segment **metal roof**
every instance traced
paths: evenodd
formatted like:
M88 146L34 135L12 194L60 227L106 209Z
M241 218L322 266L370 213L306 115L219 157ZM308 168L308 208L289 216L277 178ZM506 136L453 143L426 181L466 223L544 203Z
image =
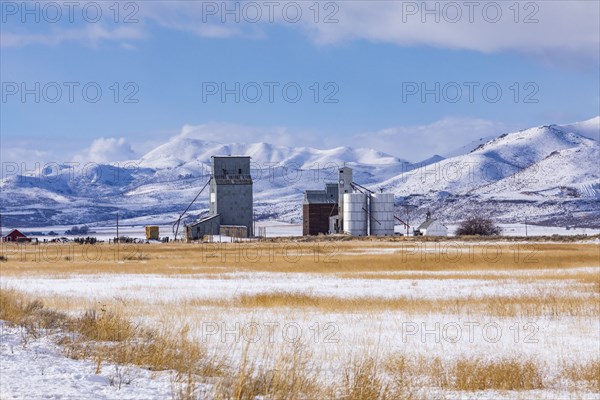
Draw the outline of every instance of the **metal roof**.
M206 222L212 220L210 219L219 218L220 216L220 214L214 214L216 215L212 215L204 217L195 221L189 225L187 226L195 226Z
M210 157L213 158L247 158L251 159L251 156L241 155L214 155Z
M427 229L432 223L436 221L435 219L430 219L425 221L416 229L420 230L423 229Z
M333 204L337 202L333 195L329 194L323 190L306 190L305 195L304 204Z
M417 229L417 230L426 229L430 226L435 222L439 222L437 219L431 218L431 219L424 221ZM440 225L444 226L446 225L444 225L440 222Z

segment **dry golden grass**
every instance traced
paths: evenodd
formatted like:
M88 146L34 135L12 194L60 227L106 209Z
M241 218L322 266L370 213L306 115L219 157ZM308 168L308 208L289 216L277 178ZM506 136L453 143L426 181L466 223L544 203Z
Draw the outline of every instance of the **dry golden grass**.
M563 368L563 372L565 376L575 382L582 382L588 386L593 390L600 393L600 360L594 360L589 362L570 365L565 365Z
M521 294L509 295L489 295L485 296L468 294L450 298L433 298L413 296L399 297L364 296L343 297L292 291L268 291L256 294L238 294L225 292L218 298L199 297L171 300L138 296L126 297L134 291L147 290L143 283L136 287L129 287L124 299L118 296L98 302L93 298L54 294L44 296L44 302L48 307L66 312L80 313L89 309L108 308L130 318L139 317L155 318L158 312L180 316L197 312L199 308L215 310L257 310L272 309L311 310L340 313L400 311L412 315L436 313L444 313L450 315L484 315L498 317L545 317L556 318L565 316L584 317L600 317L600 274L586 271L572 271L568 270L550 271L532 276L513 274L511 278L490 274L482 276L475 275L501 289L505 283L522 285L525 290ZM420 279L432 279L435 273L423 275L411 275L411 281L418 285ZM539 285L538 280L560 285ZM458 272L460 278L465 274ZM441 277L446 280L446 273Z
M206 359L206 352L198 343L189 339L189 329L185 328L177 332L155 330L137 327L118 313L107 310L89 310L79 317L75 317L53 310L46 309L40 299L29 300L24 294L12 290L2 289L0 293L0 319L26 328L31 335L37 335L40 331L50 329L54 331L71 332L78 335L65 335L59 343L64 346L66 354L73 358L93 358L99 366L104 360L120 364L131 364L154 370L174 370L180 372L191 372L208 376L222 374L219 366Z
M182 378L189 378L193 376L213 377L224 375L223 365L214 362L215 360L207 355L206 350L197 343L189 339L187 328L166 333L150 332L146 331L126 340L118 337L118 341L108 341L98 342L92 341L86 336L84 341L79 338L71 339L68 335L59 343L64 346L65 352L69 357L77 359L92 359L99 365L104 362L109 362L124 365L134 365L154 371L175 371Z
M387 399L397 398L392 391L391 385L386 380L380 369L379 362L372 357L364 357L356 358L348 365L344 371L342 388L343 386L342 398L352 400Z
M259 362L250 358L249 353L250 344L246 343L243 350L240 364L236 372L231 378L222 380L219 385L219 399L253 400L259 398L290 400L301 398L323 398L324 391L319 381L319 371L311 361L309 350L298 344L292 345L276 356L268 349L265 358Z
M545 388L540 368L533 360L512 358L484 360L479 358L461 358L457 360L444 363L440 358L427 359L420 357L409 359L401 354L387 358L384 363L385 370L393 379L396 388L415 386L420 378L426 377L429 384L437 388L463 391L502 390L525 391Z
M198 343L190 340L188 327L175 331L140 328L117 312L106 309L97 309L75 317L53 310L46 309L41 301L12 290L1 290L0 295L0 319L21 325L45 329L55 327L71 329L79 335L64 335L60 343L69 357L94 360L99 374L105 362L127 365L135 365L155 371L174 370L173 399L192 399L197 397L196 388L199 383L214 383L216 399L232 399L247 400L259 397L270 399L350 399L355 400L432 398L428 391L434 394L462 391L474 392L485 390L515 391L522 392L547 388L541 373L542 366L531 359L509 358L487 359L464 357L443 362L439 357L411 356L402 353L378 357L378 350L367 350L354 354L333 381L322 379L320 365L309 349L298 343L277 353L270 346L261 349L262 357L257 359L249 353L250 344L245 345L239 365L228 365L224 362L216 363ZM583 364L564 364L561 374L575 387L582 382L595 392L600 389L600 361L596 360Z
M0 292L0 319L11 323L25 327L34 337L40 329L59 329L65 326L67 319L65 314L57 311L45 309L42 301L38 299L30 299L26 296L13 290L2 289Z
M385 365L386 370L393 378L395 382L403 382L402 385L414 386L419 379L425 377L432 386L442 389L465 391L496 390L506 390L523 391L541 389L545 387L540 369L537 363L531 360L514 358L485 360L478 358L470 358L464 357L457 360L444 363L439 357L428 359L421 357L409 359L402 355L396 355L386 360Z
M448 366L438 357L427 358L423 355L410 357L401 353L390 355L383 360L381 368L389 376L393 393L403 395L399 398L407 399L420 398L415 396L415 389L426 385L434 388L438 388L444 390L453 388L452 365Z
M316 236L288 237L280 237L262 238L263 242L329 242L350 242L373 243L400 242L408 243L431 242L448 242L452 241L473 242L539 242L570 243L598 239L600 235L574 235L564 236L560 235L544 236L480 236L478 235L434 237L430 236L402 236L380 237L371 236L363 237L354 237L346 235L320 235Z
M483 296L466 295L456 299L416 297L389 298L366 296L348 298L291 291L275 291L256 294L223 293L220 298L165 299L149 297L115 298L98 303L93 297L77 298L66 295L51 295L36 299L9 289L0 289L0 318L27 327L33 333L49 328L67 327L78 334L65 337L62 343L68 356L94 360L99 370L105 362L135 365L150 369L175 371L173 398L194 399L196 383L209 381L215 384L217 399L252 399L258 396L276 399L390 399L417 398L418 388L431 387L446 390L530 390L543 387L540 376L540 366L529 360L503 359L496 360L466 359L450 362L435 358L417 358L401 355L380 363L368 353L355 354L338 374L335 382L320 380L319 361L304 349L298 348L278 353L260 348L261 358L250 357L246 348L240 365L231 363L223 353L218 357L194 340L186 320L200 309L214 316L273 312L292 315L338 313L371 316L390 311L419 315L435 314L507 317L559 317L599 318L600 275L590 269L576 270L571 268L600 266L600 246L568 243L500 244L470 242L460 245L461 259L452 262L453 253L442 250L452 242L364 241L335 242L271 242L228 244L221 247L194 244L136 245L130 247L101 244L96 246L48 245L48 254L62 252L55 262L40 256L42 247L25 244L19 253L3 248L4 260L0 262L0 274L13 278L44 277L69 277L79 274L155 274L204 279L244 279L229 272L315 273L345 279L378 279L419 281L425 279L478 279L499 287L505 284L549 284L538 291L530 290L517 295ZM565 377L573 382L582 382L598 392L598 361L583 365L566 365L563 369ZM148 290L142 283L127 290ZM143 326L132 321L154 321Z
M90 340L99 341L103 341L120 342L125 340L129 340L135 335L135 327L121 315L105 309L97 310L92 309L86 311L83 315L75 320L75 324L79 333L80 333Z
M2 253L8 260L0 262L0 273L11 276L104 273L155 274L169 275L178 274L221 274L227 272L251 272L255 271L272 272L352 273L368 272L421 271L524 270L548 268L553 269L600 265L600 246L593 244L566 244L544 243L514 244L510 243L404 242L352 242L280 242L270 242L195 244L184 244L178 243L157 245L135 244L110 245L106 244L90 245L58 244L22 245L2 246ZM381 255L382 249L389 253Z
M543 388L542 378L538 366L531 360L504 359L500 360L463 359L456 362L453 369L453 374L455 378L454 388L458 390L471 391L475 391L491 389L500 390L531 390Z
M600 282L600 274L592 271L580 271L569 268L563 269L545 269L530 271L510 271L510 273L501 270L495 271L435 271L419 272L407 271L373 272L339 273L335 276L346 279L392 280L422 280L426 279L439 280L467 280L520 281L529 281L533 282L537 281L558 280L575 280L585 284L590 284L594 289Z
M441 313L449 315L469 315L478 314L497 317L558 317L565 316L596 317L600 316L600 303L596 297L587 297L550 294L551 293L524 295L488 297L478 297L472 296L455 299L436 299L403 297L397 298L371 297L356 297L346 298L302 293L278 292L269 292L257 294L242 294L230 299L207 299L197 298L184 301L185 305L193 307L208 307L257 309L266 308L314 309L325 312L349 313L361 311L402 311L408 314L418 314Z

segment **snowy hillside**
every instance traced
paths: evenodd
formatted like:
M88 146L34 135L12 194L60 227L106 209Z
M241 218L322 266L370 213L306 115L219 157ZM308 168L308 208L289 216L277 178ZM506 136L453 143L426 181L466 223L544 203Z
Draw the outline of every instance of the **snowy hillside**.
M560 127L570 132L574 132L582 136L593 139L600 142L600 116L584 121L566 125Z
M403 204L409 203L417 207L411 221L429 209L447 223L455 222L474 212L486 212L507 223L523 220L562 224L599 225L600 203L599 143L591 139L600 119L596 118L585 122L562 126L553 125L532 128L486 140L475 141L447 154L447 158L436 155L415 164L372 149L343 147L323 150L305 147L292 148L264 143L240 144L224 144L204 141L185 130L137 160L109 165L89 165L76 169L68 165L55 165L24 175L5 176L0 182L3 226L16 227L99 223L113 220L118 209L121 219L151 223L167 223L174 220L195 196L207 180L210 173L210 159L212 155L248 155L252 157L256 218L300 222L303 190L322 188L324 183L337 181L337 169L345 164L355 169L354 180L375 190L382 188L397 194L398 215L406 212ZM188 218L193 218L207 211L207 195L202 195Z
M551 125L505 134L482 145L467 154L443 160L435 164L402 174L382 183L410 203L418 206L417 214L429 209L448 221L456 221L471 213L486 213L506 222L521 221L525 219L546 223L598 225L600 213L600 175L598 163L600 156L600 146L598 142L574 133L572 129Z
M440 192L451 192L455 194L465 194L511 176L540 162L554 152L574 148L597 147L598 143L570 132L565 131L556 126L545 126L503 135L480 146L467 154L445 159L426 167L419 168L397 176L381 184L392 189L395 193L407 196L413 194L422 194ZM583 170L573 169L562 173L577 175L590 169L593 173L592 165L582 165Z

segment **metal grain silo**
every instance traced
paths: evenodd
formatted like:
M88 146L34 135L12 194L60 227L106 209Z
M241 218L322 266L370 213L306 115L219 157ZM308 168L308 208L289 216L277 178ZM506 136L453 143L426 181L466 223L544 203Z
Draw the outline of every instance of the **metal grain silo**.
M344 232L353 236L367 236L367 195L362 193L343 193L343 226Z
M394 236L394 193L375 193L371 195L370 202L370 234L374 236Z

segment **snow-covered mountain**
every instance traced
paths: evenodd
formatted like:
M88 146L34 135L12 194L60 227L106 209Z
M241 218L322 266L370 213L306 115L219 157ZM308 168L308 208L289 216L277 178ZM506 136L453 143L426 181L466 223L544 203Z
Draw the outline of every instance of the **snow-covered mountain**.
M507 222L528 220L552 224L578 224L594 226L600 225L600 145L597 141L581 136L568 127L549 125L502 135L479 146L469 153L446 159L431 165L396 176L381 183L406 201L418 206L418 213L430 209L448 221L456 221L471 213L483 213Z
M560 127L570 132L574 132L582 136L593 139L600 142L600 116L584 121L566 125Z
M299 222L301 218L301 204L304 190L322 188L325 182L336 181L338 167L345 165L355 168L355 182L376 190L382 188L397 194L398 214L406 213L404 204L416 205L412 219L429 209L445 222L455 222L474 212L483 212L505 222L514 222L526 218L531 222L600 226L600 174L598 165L600 144L593 139L600 117L587 121L563 126L553 125L532 128L470 143L444 157L436 155L415 164L372 149L343 147L324 150L305 147L286 147L263 143L241 144L224 144L205 141L185 131L136 160L108 165L92 164L76 169L68 165L50 165L39 171L7 176L0 181L1 211L4 226L38 226L64 224L100 223L114 219L114 213L118 208L121 218L141 222L165 223L174 220L195 196L207 180L210 173L210 159L212 155L251 155L252 161L256 217ZM191 218L207 211L207 195L201 197L192 210Z
M306 147L299 147L295 148L262 143L242 144L238 143L226 144L210 142L180 134L143 156L139 161L140 166L154 169L175 168L186 168L192 171L196 171L199 163L209 163L213 155L241 154L251 156L254 162L262 163L293 164L302 169L313 169L317 166L329 163L337 163L352 162L358 164L386 166L406 162L390 155L373 149L341 147L325 150Z

